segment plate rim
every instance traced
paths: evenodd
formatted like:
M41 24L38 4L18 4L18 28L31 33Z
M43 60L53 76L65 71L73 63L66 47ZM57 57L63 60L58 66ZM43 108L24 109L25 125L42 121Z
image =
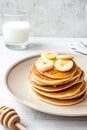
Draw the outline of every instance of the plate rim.
M12 91L10 89L8 85L8 78L9 74L13 68L14 69L18 64L20 64L25 61L29 59L30 59L40 56L40 52L39 54L36 54L22 58L18 60L11 65L10 66L9 68L8 66L7 72L6 70L4 81L5 79L5 86L8 91L12 97L22 104L28 107L41 112L53 115L60 116L73 117L78 117L87 116L87 113L80 113L74 114L70 114L64 113L66 114L62 113L56 113L47 111L43 109L42 110L38 108L37 109L33 103L33 105L28 103L28 105L26 101L26 103L21 100L20 98L16 97ZM78 54L73 54L76 55Z

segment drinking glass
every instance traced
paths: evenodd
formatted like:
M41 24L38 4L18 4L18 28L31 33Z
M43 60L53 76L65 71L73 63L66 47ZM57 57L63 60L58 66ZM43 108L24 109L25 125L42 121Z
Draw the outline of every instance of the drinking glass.
M12 13L9 14L5 13L3 17L4 19L2 30L3 32L4 42L7 48L13 49L16 50L23 50L28 48L29 46L29 37L30 25L28 21L28 12L16 12L18 13L14 13L10 14Z

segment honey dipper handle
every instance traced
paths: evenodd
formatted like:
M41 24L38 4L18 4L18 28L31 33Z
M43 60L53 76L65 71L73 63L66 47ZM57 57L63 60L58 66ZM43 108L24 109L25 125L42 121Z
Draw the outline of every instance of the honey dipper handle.
M16 124L15 122L15 126L19 129L22 130L29 130L26 128L21 124L17 122Z

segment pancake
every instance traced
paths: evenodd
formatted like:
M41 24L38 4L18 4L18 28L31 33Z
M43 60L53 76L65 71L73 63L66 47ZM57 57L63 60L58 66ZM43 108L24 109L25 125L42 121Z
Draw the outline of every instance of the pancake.
M82 82L79 83L78 83L69 88L62 91L56 92L51 92L51 93L40 90L33 87L32 88L33 90L44 96L51 97L49 98L62 99L70 99L75 97L75 94L77 98L77 93L81 92L82 89L85 89L85 84L84 87Z
M43 72L40 71L38 72L45 76L50 78L57 79L62 79L67 78L74 75L77 69L77 67L75 63L76 62L73 62L74 64L72 69L66 72L62 72L57 70L54 68L50 70ZM32 70L35 71L37 70L38 71L35 65L33 65Z
M55 68L52 69L44 72L41 71L39 71L42 75L49 77L49 78L53 78L53 79L64 79L64 78L67 78L74 75L77 69L77 67L74 61L73 61L74 65L73 65L73 68L70 70L66 72L62 72L55 69ZM35 67L35 66L34 66ZM34 69L34 68L33 69ZM36 68L35 69L36 69Z
M87 91L87 87L86 83L85 83L80 90L76 95L72 95L74 96L69 98L70 99L76 98L80 96Z
M60 105L67 106L76 104L80 102L85 99L86 95L86 92L85 92L79 97L72 99L67 99L63 100L51 98L44 96L40 94L33 90L32 91L32 92L34 95L35 96L42 101L46 102L53 105Z
M42 90L48 92L54 92L63 90L68 88L74 85L74 84L82 82L84 78L84 74L83 72L80 76L80 77L77 78L72 81L68 82L68 83L55 86L56 85L52 86L42 86L37 84L30 79L32 78L29 78L29 82L30 86L34 87L40 90Z
M49 85L47 86L52 85L50 86L57 85L64 84L68 82L72 81L80 76L80 75L82 71L78 66L76 73L71 77L70 77L63 79L53 79L40 74L37 70L38 69L32 68L31 73L31 75L30 73L32 81L39 85Z

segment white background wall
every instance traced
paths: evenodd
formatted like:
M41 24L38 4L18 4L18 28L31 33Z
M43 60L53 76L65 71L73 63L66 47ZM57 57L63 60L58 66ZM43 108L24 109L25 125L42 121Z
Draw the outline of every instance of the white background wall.
M8 9L11 13L13 11L23 10L27 10L28 12L28 19L30 23L31 27L31 30L30 35L35 36L49 36L66 37L87 37L87 0L0 0L0 31L1 33L1 29L3 20L3 13L8 11Z

